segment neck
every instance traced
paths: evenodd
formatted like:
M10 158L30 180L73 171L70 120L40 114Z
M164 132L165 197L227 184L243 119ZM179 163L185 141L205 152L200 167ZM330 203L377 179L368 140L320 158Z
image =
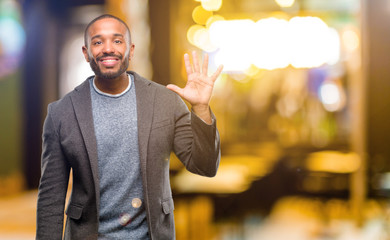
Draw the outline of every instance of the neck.
M129 79L127 74L126 72L122 73L119 77L111 79L102 78L97 76L96 75L94 80L96 87L101 91L110 94L118 94L122 92L127 88L129 83Z

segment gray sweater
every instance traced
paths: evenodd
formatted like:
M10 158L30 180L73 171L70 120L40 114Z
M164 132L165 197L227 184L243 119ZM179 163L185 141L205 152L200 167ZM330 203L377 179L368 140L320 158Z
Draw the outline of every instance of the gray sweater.
M140 164L138 141L136 98L134 84L133 75L129 79L129 86L123 93L116 95L108 95L98 90L91 79L91 96L94 125L97 143L100 190L99 238L100 239L149 239L148 234L148 226L145 212Z

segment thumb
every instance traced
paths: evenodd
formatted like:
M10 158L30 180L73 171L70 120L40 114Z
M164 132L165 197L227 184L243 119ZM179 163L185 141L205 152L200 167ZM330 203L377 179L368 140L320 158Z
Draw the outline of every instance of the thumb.
M182 97L182 95L183 89L173 84L169 84L165 87L168 89L178 94L178 95Z

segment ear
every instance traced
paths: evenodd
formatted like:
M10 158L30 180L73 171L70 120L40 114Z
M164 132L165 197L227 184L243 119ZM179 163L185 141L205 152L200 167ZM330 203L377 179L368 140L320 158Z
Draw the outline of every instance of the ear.
M83 46L82 49L82 51L84 55L86 61L89 62L90 62L88 52L88 50L86 46Z
M130 48L129 56L129 60L131 60L133 58L135 46L133 43L131 43Z

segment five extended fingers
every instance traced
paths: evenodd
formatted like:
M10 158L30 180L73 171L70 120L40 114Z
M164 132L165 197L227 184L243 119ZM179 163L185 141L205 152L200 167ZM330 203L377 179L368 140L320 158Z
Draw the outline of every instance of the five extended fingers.
M189 75L195 72L197 73L201 73L207 76L208 71L208 67L209 57L207 53L205 55L203 61L202 68L202 72L200 72L200 67L198 57L196 51L193 51L192 53L193 63L193 67L191 64L190 58L188 54L184 54L184 59L187 75ZM219 66L215 73L211 76L212 80L215 81L216 79L222 71L223 67L222 65L220 66Z

